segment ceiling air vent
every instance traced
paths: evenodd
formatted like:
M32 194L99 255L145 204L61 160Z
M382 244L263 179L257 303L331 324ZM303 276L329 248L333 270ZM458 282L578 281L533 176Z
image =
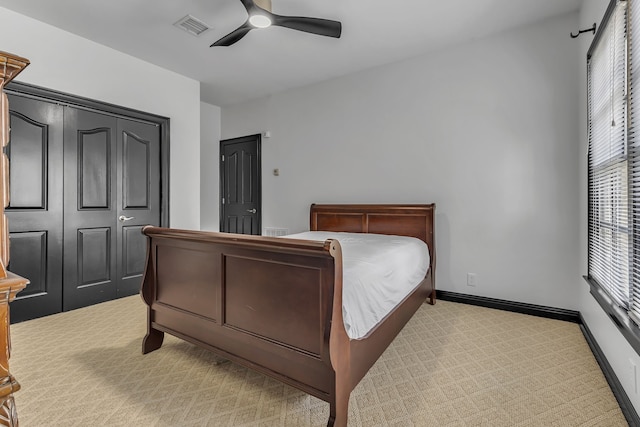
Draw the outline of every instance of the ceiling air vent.
M206 24L194 17L190 15L186 15L173 25L182 29L195 36L198 36L210 29L210 27Z

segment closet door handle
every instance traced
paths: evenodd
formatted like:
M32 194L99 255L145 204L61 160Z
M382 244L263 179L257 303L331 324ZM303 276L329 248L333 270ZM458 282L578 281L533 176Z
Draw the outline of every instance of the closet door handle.
M249 209L246 211L254 214L258 211L255 209L255 208L253 209Z
M135 217L130 217L122 215L118 217L118 219L120 222L124 222L129 221L135 219Z

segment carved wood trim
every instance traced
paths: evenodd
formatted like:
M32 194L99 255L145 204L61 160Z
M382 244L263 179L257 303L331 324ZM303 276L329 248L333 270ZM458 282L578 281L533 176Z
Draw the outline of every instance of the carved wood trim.
M0 51L0 89L4 87L8 83L16 77L22 70L28 66L30 62L26 59L6 52Z
M0 161L0 205L0 260L2 265L0 269L0 279L7 277L6 268L9 262L9 240L8 225L4 210L9 205L9 162L5 153L5 149L9 142L9 133L10 129L9 114L9 107L7 95L3 93L0 96L0 148L1 152ZM0 51L0 91L24 69L30 62L26 59L15 55Z
M10 341L10 330L9 303L13 300L18 292L25 288L29 281L26 279L7 271L10 257L8 221L4 212L9 203L9 160L5 152L10 137L9 106L8 99L3 90L7 83L14 79L30 62L26 59L0 51L0 426L18 426L18 418L13 393L20 389L20 385L9 372L9 362L11 346Z

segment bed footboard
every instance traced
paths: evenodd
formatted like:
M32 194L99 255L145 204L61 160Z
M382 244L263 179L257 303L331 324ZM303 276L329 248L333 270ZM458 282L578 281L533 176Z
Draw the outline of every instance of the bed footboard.
M335 392L335 371L332 365L329 343L331 333L348 341L342 320L331 331L334 297L340 300L338 307L342 306L341 260L339 243L335 241L318 242L260 238L250 236L145 227L143 232L148 238L148 258L141 293L148 308L148 332L143 341L143 354L160 348L165 332L209 349L224 357L276 378L331 403ZM336 269L341 274L336 279Z
M142 229L148 240L148 253L141 292L148 309L147 333L142 346L143 353L154 351L162 345L165 332L213 351L226 358L270 376L328 402L330 406L329 426L346 427L350 393L428 296L435 303L435 258L434 215L435 205L312 205L310 230L321 230L403 235L419 238L427 243L430 253L429 271L420 285L363 339L350 340L346 332L342 315L342 257L340 244L334 239L321 242L149 227Z

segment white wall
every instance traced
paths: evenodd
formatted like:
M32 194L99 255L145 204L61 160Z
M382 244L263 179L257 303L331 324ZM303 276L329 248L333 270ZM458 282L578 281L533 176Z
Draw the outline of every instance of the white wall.
M160 115L170 117L170 222L173 227L198 229L200 225L200 173L199 169L200 139L200 103L199 82L161 68L6 9L0 7L0 49L30 59L31 65L17 77L19 81Z
M580 168L579 172L580 184L580 237L579 244L580 258L580 270L576 276L576 280L580 290L579 295L580 311L585 321L615 372L632 402L636 411L640 413L640 397L635 393L632 374L628 371L632 361L640 367L640 358L619 331L616 326L591 295L587 284L580 276L587 274L587 190L588 186L587 173L587 160L588 140L587 127L586 54L593 39L592 35L584 35L580 37L578 65L575 72L580 80L580 96L578 102L580 109ZM584 0L580 13L580 29L589 28L595 21L599 26L610 0Z
M271 130L272 138L263 140L263 226L289 227L292 232L308 229L308 209L311 202L437 203L437 283L438 289L577 310L578 228L578 110L577 47L567 35L578 23L577 12L443 51L222 109L222 139ZM476 288L466 286L466 272L477 272L479 280ZM271 173L274 168L281 169L278 178Z
M201 230L219 231L219 153L220 131L220 117L221 111L220 107L205 103L201 103L201 115L200 119L201 125L201 139L200 162L201 179L200 200L201 205L200 220L200 226Z

